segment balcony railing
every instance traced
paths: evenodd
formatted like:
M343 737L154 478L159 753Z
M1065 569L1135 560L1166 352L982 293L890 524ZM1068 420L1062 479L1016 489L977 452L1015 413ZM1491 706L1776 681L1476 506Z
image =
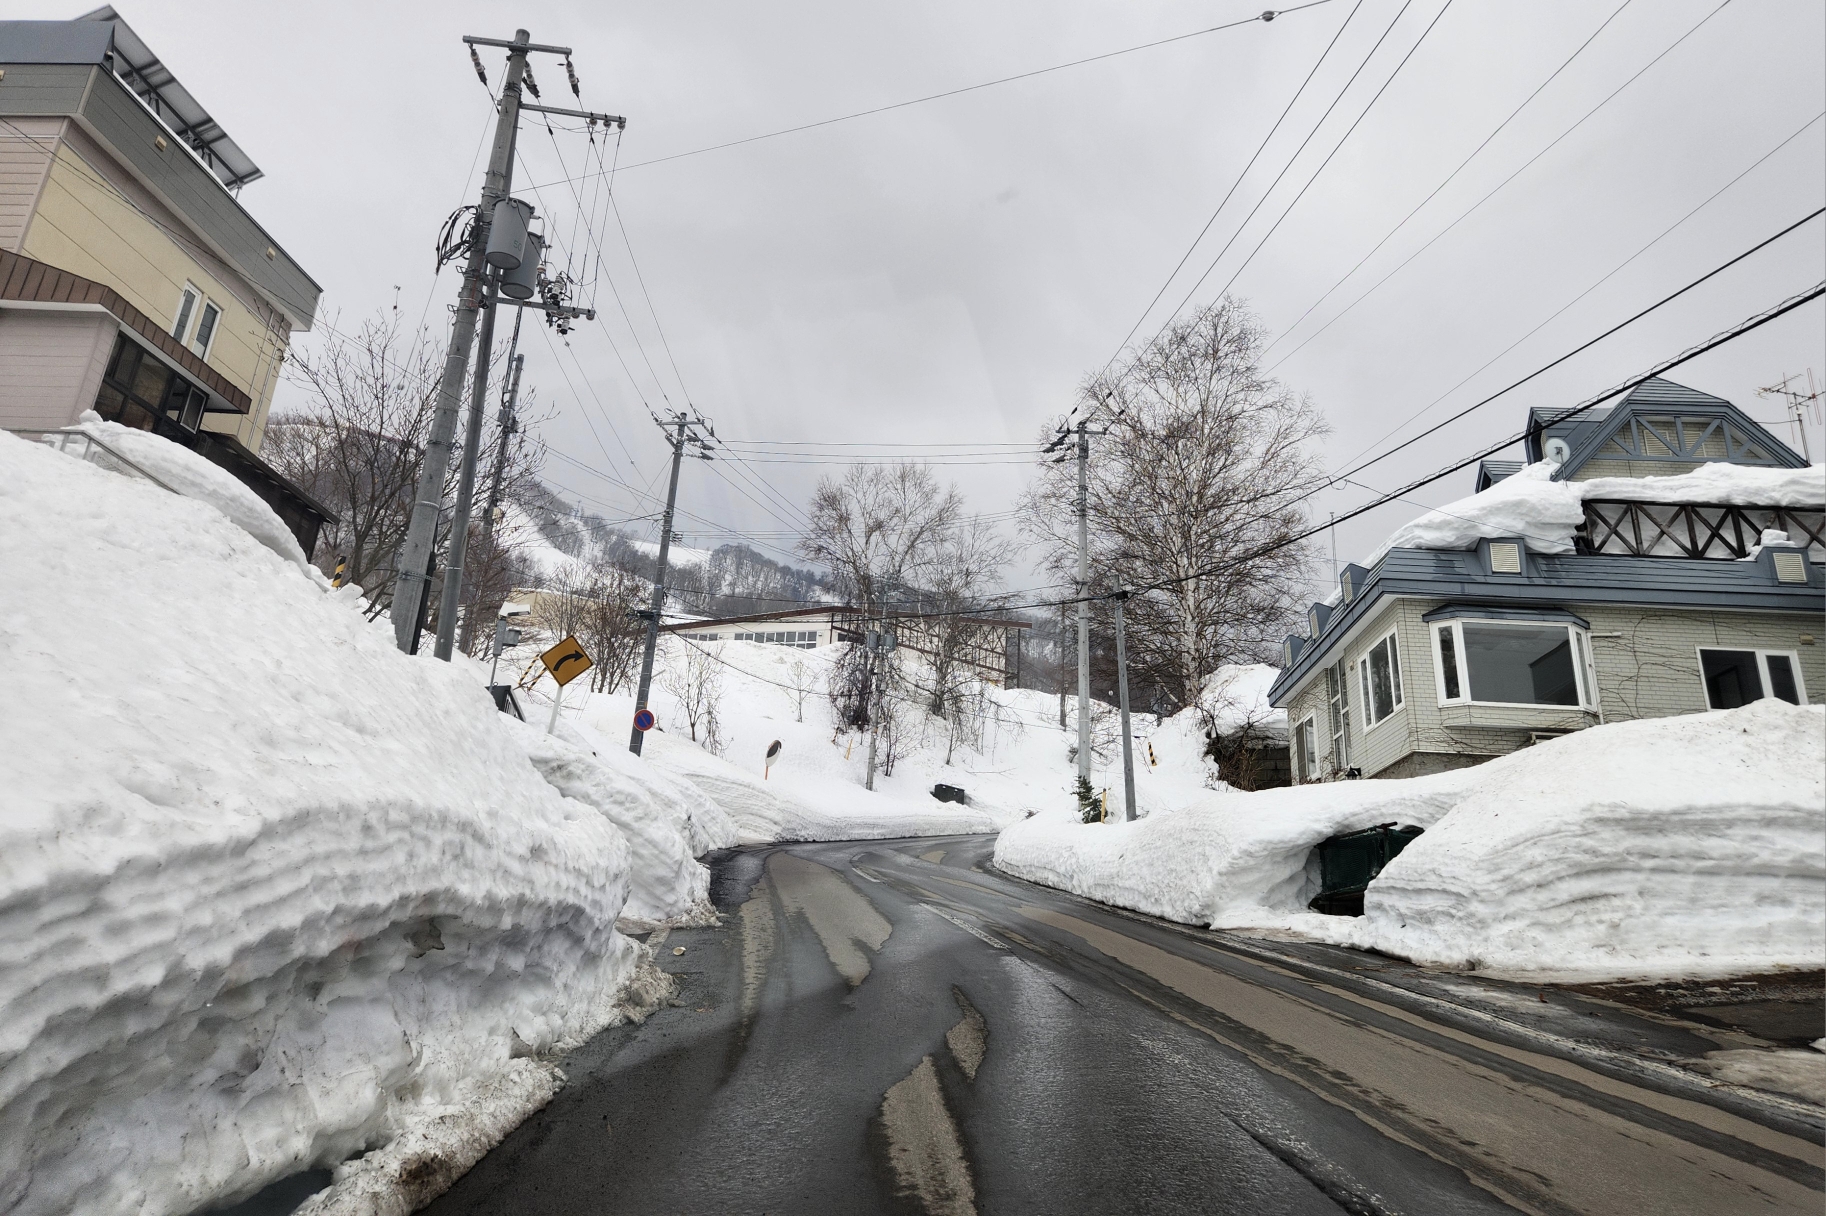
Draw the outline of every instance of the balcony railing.
M1810 560L1826 563L1826 508L1757 507L1715 504L1667 504L1598 500L1586 500L1584 534L1575 538L1580 552L1645 556L1667 556L1734 561L1747 557L1766 529L1786 532L1795 544L1806 547Z

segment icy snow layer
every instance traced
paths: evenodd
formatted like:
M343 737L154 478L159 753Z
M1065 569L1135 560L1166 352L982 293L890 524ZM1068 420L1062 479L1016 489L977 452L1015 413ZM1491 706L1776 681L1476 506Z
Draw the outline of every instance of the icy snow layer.
M503 714L502 720L519 738L534 766L557 791L597 809L619 828L630 844L632 869L624 917L644 923L714 922L708 902L709 871L694 858L710 849L736 843L735 823L707 798L688 796L663 774L640 768L639 761L624 749L588 750Z
M1559 465L1539 461L1479 493L1429 512L1396 530L1363 565L1372 569L1393 548L1460 550L1474 548L1480 538L1523 536L1534 552L1571 553L1573 529L1584 522L1584 502L1587 498L1664 503L1690 503L1804 507L1826 504L1826 470L1817 465L1799 469L1760 468L1719 462L1707 463L1691 473L1665 477L1613 478L1558 482L1550 480Z
M1216 793L1197 804L1126 825L1078 825L1059 815L1014 825L997 841L997 864L1023 877L1171 919L1219 927L1283 927L1428 963L1600 977L1736 971L1821 964L1826 951L1826 710L1765 700L1739 710L1619 724L1582 731L1469 769L1417 779L1334 783L1258 793ZM1318 884L1313 846L1333 834L1386 822L1430 827L1370 886L1362 919L1324 917L1304 911Z
M302 1168L334 1163L431 1118L457 1116L465 1088L509 1069L512 1052L560 1048L608 1022L637 950L613 929L628 890L628 844L604 815L558 793L533 769L473 680L447 665L399 656L389 637L205 502L179 497L0 433L0 586L0 652L11 706L0 722L0 1211L185 1213L235 1197Z
M208 503L279 556L306 571L311 570L295 537L269 505L228 471L159 436L101 419L94 411L85 411L80 425L84 431L114 449L179 494Z

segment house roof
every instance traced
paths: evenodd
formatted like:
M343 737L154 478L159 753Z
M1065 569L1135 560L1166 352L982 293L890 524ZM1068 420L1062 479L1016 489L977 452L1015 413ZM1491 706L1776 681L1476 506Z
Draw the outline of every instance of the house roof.
M1556 438L1566 441L1570 453L1555 475L1555 480L1567 480L1594 459L1700 463L1722 459L1736 463L1796 468L1805 467L1805 459L1729 401L1665 379L1652 378L1635 387L1614 406L1549 425L1559 411L1536 407L1530 410L1525 452L1529 463L1544 459L1548 442ZM1485 488L1480 469L1479 490Z
M1491 486L1519 472L1525 465L1520 461L1486 459L1479 462L1475 487L1475 491L1480 493Z
M1397 548L1359 580L1350 603L1333 612L1319 638L1308 640L1298 656L1284 668L1268 695L1271 703L1281 706L1385 599L1407 596L1503 606L1564 608L1569 605L1625 605L1677 609L1728 609L1744 611L1820 612L1826 605L1821 589L1823 568L1807 562L1807 584L1782 583L1775 578L1769 549L1756 560L1737 561L1613 555L1528 553L1523 574L1492 574L1479 550L1429 550Z

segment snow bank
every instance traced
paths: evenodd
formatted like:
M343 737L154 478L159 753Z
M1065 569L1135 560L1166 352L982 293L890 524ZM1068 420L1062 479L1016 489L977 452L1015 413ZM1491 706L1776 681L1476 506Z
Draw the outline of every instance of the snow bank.
M1280 925L1318 891L1312 845L1332 835L1388 822L1428 827L1453 806L1466 779L1462 771L1406 781L1369 781L1305 786L1259 792L1207 791L1189 806L1157 810L1133 823L1082 824L1070 810L1049 811L1004 830L996 843L995 864L1019 877L1172 920L1214 927Z
M1361 931L1376 948L1422 962L1488 968L1648 974L1700 961L1710 970L1747 972L1781 966L1826 964L1826 707L1799 708L1768 698L1735 711L1624 723L1583 731L1473 771L1488 773L1450 814L1393 862L1369 889Z
M652 925L663 923L715 923L708 899L709 870L694 859L706 851L736 843L736 824L712 801L701 796L693 798L621 748L596 751L545 733L542 729L503 715L501 720L513 731L536 769L560 793L597 809L616 825L629 842L631 862L629 893L623 916Z
M1364 564L1373 569L1392 548L1459 550L1474 548L1481 538L1524 536L1532 550L1545 553L1573 552L1573 530L1584 522L1585 499L1797 507L1826 505L1826 470L1817 465L1799 469L1760 468L1712 461L1689 473L1667 477L1613 478L1558 482L1551 480L1559 465L1546 461L1531 464L1486 490L1427 513L1397 529Z
M189 450L157 435L103 420L95 411L85 411L80 424L83 431L116 451L181 495L209 504L277 555L303 570L312 571L296 538L270 506L231 473Z
M1079 825L1059 813L1016 824L997 840L996 864L1022 877L1183 922L1220 927L1282 927L1427 963L1612 977L1820 966L1826 951L1826 710L1765 699L1739 710L1618 724L1585 730L1466 770L1417 779L1334 783L1255 793L1227 792L1126 825ZM1317 916L1304 909L1318 888L1313 846L1333 834L1388 822L1429 827L1369 888L1363 919Z
M193 476L210 500L180 497L0 433L0 569L0 652L11 708L0 721L0 1211L185 1213L235 1198L299 1169L335 1163L434 1119L462 1121L465 1095L524 1055L568 1046L610 1021L639 951L613 929L628 892L629 845L605 814L559 794L530 764L472 678L449 665L399 656L388 635L314 582L196 468L147 442L129 453L170 476Z

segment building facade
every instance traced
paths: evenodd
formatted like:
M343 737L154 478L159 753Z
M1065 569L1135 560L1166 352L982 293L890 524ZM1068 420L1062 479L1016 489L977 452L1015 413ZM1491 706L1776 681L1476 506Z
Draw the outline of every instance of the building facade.
M309 550L328 513L259 459L269 409L292 333L309 330L321 289L244 209L236 194L261 172L112 8L103 8L74 21L0 21L0 428L28 431L68 427L85 411L181 442L232 472L273 505Z
M725 618L678 621L661 626L663 631L697 642L742 641L814 649L840 643L860 643L870 629L893 631L899 647L930 657L941 642L933 621L913 616L872 621L862 610L841 604ZM1028 622L1012 619L960 618L947 639L961 662L984 679L1009 687L1017 687L1021 671L1020 633L1032 627Z
M1807 502L1652 501L1657 482L1642 482L1649 497L1587 498L1570 554L1534 535L1485 536L1471 549L1392 548L1370 568L1346 566L1336 596L1309 609L1306 631L1283 643L1283 668L1269 699L1289 712L1289 753L1296 781L1411 776L1474 764L1543 739L1604 722L1731 708L1768 695L1802 705L1826 696L1826 578L1826 470ZM1773 469L1806 469L1805 461L1727 401L1655 379L1609 410L1550 427L1538 416L1527 443L1528 462L1554 461L1556 481L1677 476L1717 462ZM1479 492L1518 472L1520 466L1488 461L1477 477Z

